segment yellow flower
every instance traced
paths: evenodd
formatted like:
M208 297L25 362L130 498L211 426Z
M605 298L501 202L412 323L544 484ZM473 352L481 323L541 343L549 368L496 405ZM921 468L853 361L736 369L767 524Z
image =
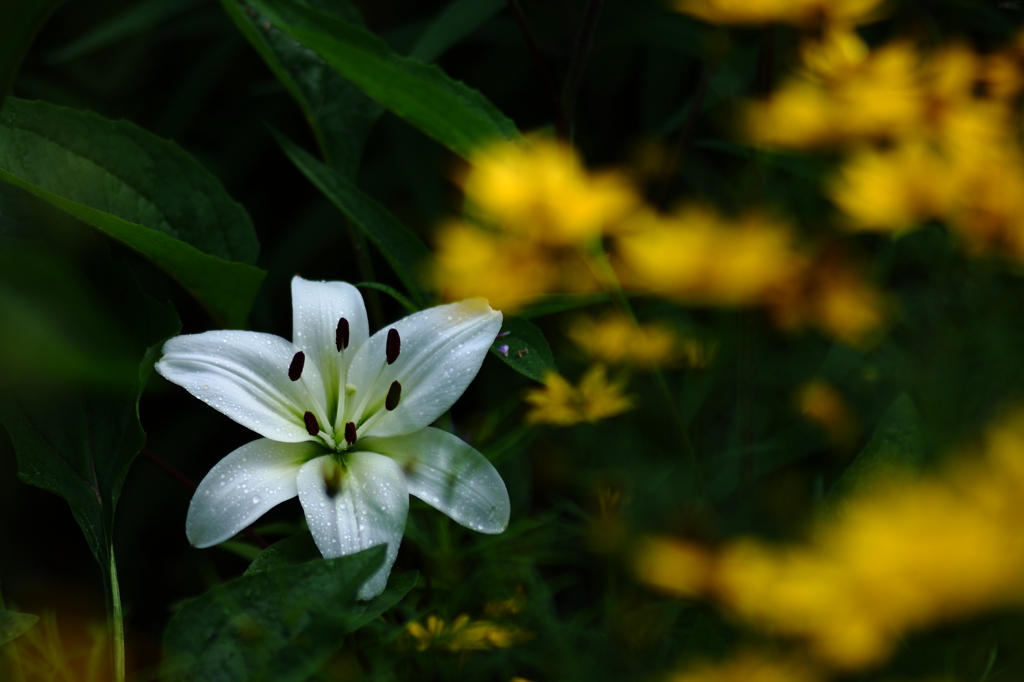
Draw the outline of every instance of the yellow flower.
M624 315L611 314L599 319L583 316L575 318L569 328L567 336L592 360L610 364L623 364L641 367L649 367L674 364L682 360L688 365L701 368L707 366L712 350L711 345L692 338L681 338L664 324L637 324Z
M788 661L770 658L751 652L745 652L728 661L719 663L705 663L669 676L669 682L815 682L825 679L808 667L795 661Z
M830 192L833 200L850 217L850 228L858 230L896 232L912 228L929 219L945 219L950 212L956 196L957 180L954 165L931 147L921 143L909 143L890 150L865 150L852 155L843 165L840 179L833 183Z
M850 445L857 435L859 430L855 419L842 396L832 385L820 380L814 380L804 384L798 389L796 400L798 409L803 416L816 423L824 429L832 442L838 445Z
M789 79L767 100L750 103L745 109L742 119L747 134L753 141L775 146L802 149L904 137L920 128L925 108L924 96L919 80L919 56L911 44L902 42L886 45L861 58L849 34L826 34L826 38L841 44L810 45L803 51L815 73Z
M621 277L627 285L644 288L687 303L732 306L762 303L770 291L784 284L802 269L804 259L793 249L791 233L786 226L764 217L750 215L735 221L728 221L706 207L690 206L671 216L663 216L650 212L636 213L624 226L624 234L617 240L617 251L624 265Z
M531 389L525 394L525 401L534 406L526 416L527 422L533 424L545 423L561 426L567 426L583 422L595 423L600 420L623 413L635 407L635 399L623 394L624 381L608 381L605 369L602 365L593 365L583 376L577 388L555 372L550 372L544 379L545 388Z
M883 662L906 632L1000 607L1024 605L1024 538L1019 531L1024 523L1024 414L1018 414L991 429L980 452L949 467L945 472L927 477L893 476L864 484L840 505L836 513L819 523L806 545L772 546L752 539L731 543L717 554L705 589L731 613L774 634L804 639L815 658L837 669L856 670ZM650 566L640 575L657 587L701 584L689 564L678 559L679 554L664 550L648 554Z
M650 537L641 542L634 554L633 561L634 572L640 580L660 590L685 598L691 598L704 595L708 590L714 568L714 558L711 552L692 543L664 537Z
M467 614L462 614L449 624L433 615L427 615L425 627L417 621L411 621L406 626L406 631L416 642L417 651L424 651L429 648L439 648L452 652L457 652L506 648L533 638L533 633L517 628L485 620L472 621Z
M830 22L854 22L868 20L883 0L675 0L675 7L679 11L693 15L710 22L729 24L757 24L781 22L810 27Z
M500 229L536 242L559 245L575 245L590 242L631 210L640 201L635 190L624 177L616 173L591 174L586 170L573 150L560 142L535 137L530 146L502 143L484 149L471 159L471 169L464 183L465 194L470 205Z

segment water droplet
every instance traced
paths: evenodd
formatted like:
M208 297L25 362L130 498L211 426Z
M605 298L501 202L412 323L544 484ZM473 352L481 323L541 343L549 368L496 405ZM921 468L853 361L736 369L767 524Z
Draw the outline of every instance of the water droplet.
M260 501L260 497L258 496L253 496L252 500L253 502L253 504L258 504Z

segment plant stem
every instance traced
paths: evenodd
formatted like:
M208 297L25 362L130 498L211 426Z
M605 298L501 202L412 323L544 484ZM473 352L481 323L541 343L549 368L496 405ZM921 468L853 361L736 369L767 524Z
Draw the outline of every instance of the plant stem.
M108 614L108 624L112 641L112 649L114 682L125 682L125 640L122 607L113 548L112 544L107 548L110 559L109 565L108 588L109 595Z
M603 0L588 0L586 12L574 46L568 72L563 90L562 105L566 117L571 128L575 106L596 28L601 9L603 5Z
M569 123L561 101L558 96L528 24L517 0L506 0L512 11L527 43L529 50L538 70L541 81L553 112L556 132L560 139L569 140Z
M667 407L673 427L678 437L690 466L698 492L704 503L710 507L711 499L696 452L663 374L658 366L651 366L651 370L657 387ZM594 240L588 249L580 249L584 259L599 282L612 297L614 305L620 312L631 320L635 327L640 328L631 305L598 239Z

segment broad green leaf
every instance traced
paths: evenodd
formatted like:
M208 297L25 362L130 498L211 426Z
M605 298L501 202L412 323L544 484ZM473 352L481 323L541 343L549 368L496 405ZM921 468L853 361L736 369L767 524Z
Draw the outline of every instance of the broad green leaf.
M326 197L349 218L356 227L377 247L406 287L413 300L420 308L424 307L424 296L415 278L415 274L431 256L429 251L419 238L401 223L381 205L363 193L340 174L322 163L276 131L272 131L278 143L293 162Z
M17 455L19 477L24 481L55 493L67 501L94 555L105 572L109 569L114 510L127 470L146 440L137 413L138 400L160 344L181 329L176 314L170 304L159 304L142 293L128 267L108 260L94 263L89 282L102 299L109 302L121 328L128 331L122 342L130 351L139 371L132 386L117 390L90 391L82 387L44 387L0 392L0 421L9 433Z
M361 27L341 19L314 11L293 0L253 0L252 4L278 28L318 53L327 63L377 102L459 155L467 158L477 147L497 139L517 139L519 135L513 123L478 92L450 78L440 69L396 54L378 37Z
M490 351L517 372L537 381L543 381L547 372L558 372L547 341L540 329L525 319L514 317L505 317L500 331L505 336L499 336L491 346Z
M328 560L321 559L295 564L280 560L267 570L250 573L220 585L184 605L173 617L164 636L165 664L163 679L170 681L205 682L302 682L318 671L342 642L343 636L369 622L401 600L415 583L415 574L393 575L385 592L367 603L354 599L359 587L385 559L383 545L354 555Z
M0 610L0 647L20 636L34 625L39 620L38 616L6 610Z
M220 0L225 11L301 108L311 128L326 163L348 178L353 178L358 168L366 138L384 109L335 71L315 52L279 30L254 9L238 0ZM355 24L360 23L359 12L346 3L331 3L336 6L331 13Z
M426 63L431 63L452 46L460 41L491 18L507 5L507 0L455 0L445 9L416 42L409 54L410 58Z
M321 555L309 531L305 531L279 541L262 551L246 571L246 575L261 573L287 565L299 564L318 559Z
M847 495L856 490L870 487L874 482L918 468L924 462L927 444L921 416L911 399L903 392L894 401L882 417L871 440L857 456L843 474L831 487L825 501L827 507L837 504Z
M251 266L257 256L258 246L252 224L244 209L228 197L219 181L173 143L158 138L125 121L113 122L91 113L10 98L0 117L0 179L30 192L139 252L163 269L193 295L220 325L243 326L265 272Z
M134 357L116 318L102 301L94 295L88 281L72 267L43 250L23 244L0 241L0 316L5 328L0 337L0 390L12 390L45 384L64 384L76 382L109 388L131 388L137 379L139 358Z
M14 0L0 3L0 108L2 108L24 56L40 29L55 9L61 4L63 0Z
M205 3L207 0L147 0L131 6L104 20L82 35L49 55L49 60L52 64L67 61L86 55L152 28Z

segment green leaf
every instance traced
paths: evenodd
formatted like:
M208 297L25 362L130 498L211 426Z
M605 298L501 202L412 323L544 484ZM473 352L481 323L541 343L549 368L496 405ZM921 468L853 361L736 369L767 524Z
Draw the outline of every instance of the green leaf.
M0 421L10 434L17 456L19 477L24 481L55 493L67 501L95 557L104 571L109 569L114 510L128 469L146 439L138 417L138 400L159 347L165 339L177 333L180 327L175 310L168 304L159 304L143 294L127 266L107 260L96 262L90 272L90 284L103 300L110 302L119 327L131 335L120 341L132 354L138 371L132 386L119 390L90 391L81 387L40 387L0 393Z
M366 138L383 111L382 107L334 70L317 54L274 26L253 8L236 0L220 0L226 12L301 108L311 128L326 162L347 178L353 178L358 169ZM358 12L343 2L334 13L353 23L360 23Z
M176 145L158 138L125 121L112 122L91 113L10 98L0 117L0 179L30 192L139 252L163 269L196 298L220 325L243 326L265 272L251 266L257 256L258 246L252 224L244 209L229 198L219 181Z
M63 0L15 0L13 1L0 3L0 108L2 108L24 56L40 29L55 9L61 4Z
M902 392L893 402L881 419L871 440L857 456L839 479L832 485L825 500L827 508L836 504L852 492L869 487L877 481L918 468L924 461L926 453L926 438L921 416L911 399Z
M508 334L497 338L490 348L492 353L517 372L537 381L543 381L546 373L558 371L547 341L540 329L530 322L522 318L513 317L503 319L502 334Z
M478 92L450 78L440 69L396 54L379 38L365 29L347 21L314 11L293 0L253 0L253 4L281 30L318 53L329 65L380 104L460 156L467 157L478 147L495 139L517 139L520 135L512 122Z
M56 63L73 60L155 27L164 22L204 4L207 0L147 0L140 3L131 5L115 15L106 19L84 34L49 55L49 62Z
M77 382L109 388L131 388L137 379L138 363L125 339L119 322L103 301L94 295L87 279L68 264L52 256L49 252L28 245L0 242L0 318L4 321L5 331L0 336L0 389L11 391L44 384Z
M275 139L292 161L327 198L349 218L352 222L380 251L406 287L412 299L420 308L424 307L425 298L414 276L432 255L420 239L382 206L362 192L338 173L319 161L283 136L272 130Z
M383 292L391 297L404 307L409 314L415 313L421 309L417 306L399 292L390 286L375 282L360 282L353 286L372 289Z
M357 554L330 560L316 560L298 564L279 562L267 570L252 572L216 587L188 603L171 619L164 638L165 658L164 679L173 682L248 682L253 681L302 682L318 671L342 642L342 637L369 622L400 601L416 582L415 572L392 577L385 592L369 602L357 602L354 595L362 584L384 560L384 546L378 546Z
M4 610L0 610L0 647L15 639L23 634L34 625L39 620L38 616L10 611Z
M507 0L455 0L446 8L416 42L409 54L410 58L426 63L433 62L442 54L490 19L507 5Z
M526 308L517 312L517 317L525 319L550 315L577 309L609 301L611 297L606 293L592 293L588 294L555 294L546 296L536 303L530 305Z
M309 531L305 531L277 542L262 551L245 572L245 575L261 573L288 565L300 564L320 558L321 555Z

